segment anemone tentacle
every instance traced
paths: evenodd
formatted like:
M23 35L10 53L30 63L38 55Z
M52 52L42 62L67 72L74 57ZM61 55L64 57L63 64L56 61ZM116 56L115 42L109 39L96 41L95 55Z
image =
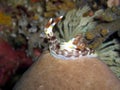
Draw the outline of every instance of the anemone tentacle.
M49 41L49 46L50 52L53 56L57 58L61 58L67 60L71 59L80 58L82 56L91 56L89 57L93 56L96 56L93 51L92 49L91 51L91 49L87 47L86 42L85 44L84 39L82 35L78 35L75 37L71 39L67 42L61 42L58 40L53 32L53 27L64 17L62 16L61 16L57 18L53 21L52 18L50 19L46 25L44 30L47 37Z

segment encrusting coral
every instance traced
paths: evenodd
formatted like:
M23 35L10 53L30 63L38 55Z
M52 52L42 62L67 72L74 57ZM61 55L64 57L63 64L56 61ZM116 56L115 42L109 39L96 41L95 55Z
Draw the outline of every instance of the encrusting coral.
M12 17L11 19L10 15L6 15L5 13L0 11L0 25L2 25L11 26L12 24Z
M57 16L58 13L62 13L63 14L72 9L76 7L75 4L74 0L46 0L45 3L46 4L45 9L44 16L47 17L52 17Z

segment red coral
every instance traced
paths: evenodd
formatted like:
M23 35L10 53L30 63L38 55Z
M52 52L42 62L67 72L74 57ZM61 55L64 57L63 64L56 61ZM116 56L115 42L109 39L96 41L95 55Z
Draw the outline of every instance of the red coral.
M18 68L25 67L29 67L32 63L32 59L28 57L27 56L25 52L26 51L22 51L18 50L20 51L13 50L15 49L11 47L6 41L1 38L0 39L0 86L2 86L10 79L13 74L15 74L15 72Z
M23 50L17 50L16 53L19 59L18 58L19 62L19 65L20 63L19 68L25 68L30 66L33 62L31 58L27 56L25 51Z
M0 86L4 85L5 83L16 70L18 68L19 64L18 60L16 59L18 59L16 54L14 50L7 42L0 38Z
M31 3L36 3L42 1L40 0L31 0Z

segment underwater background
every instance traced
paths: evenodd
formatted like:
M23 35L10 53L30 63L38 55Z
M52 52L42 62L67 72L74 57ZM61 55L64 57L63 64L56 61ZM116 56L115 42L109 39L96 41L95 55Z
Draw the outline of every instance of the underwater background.
M100 60L101 60L106 63L109 67L116 75L120 80L120 0L0 0L0 90L12 90L12 88L22 75L34 62L38 60L38 59L44 51L48 51L49 46L48 41L46 37L44 31L44 27L51 17L52 18L54 19L58 17L63 16L62 20L57 23L53 29L56 36L59 40L61 42L66 42L73 38L74 37L79 34L82 34L85 42L87 46L88 47L93 50L94 50Z

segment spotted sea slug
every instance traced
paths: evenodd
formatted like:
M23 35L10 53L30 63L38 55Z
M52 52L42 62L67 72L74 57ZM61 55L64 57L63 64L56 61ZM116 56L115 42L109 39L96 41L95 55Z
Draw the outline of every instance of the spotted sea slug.
M87 46L82 35L82 34L77 35L68 41L66 42L60 42L56 37L55 33L53 32L53 28L56 24L57 23L64 17L62 16L61 16L57 18L53 21L53 19L51 18L46 25L44 29L44 31L49 42L49 48L51 55L55 57L55 58L59 58L65 60L73 59L74 61L74 59L82 57L83 56L94 57L98 56L94 53L94 50L93 50L88 47Z

